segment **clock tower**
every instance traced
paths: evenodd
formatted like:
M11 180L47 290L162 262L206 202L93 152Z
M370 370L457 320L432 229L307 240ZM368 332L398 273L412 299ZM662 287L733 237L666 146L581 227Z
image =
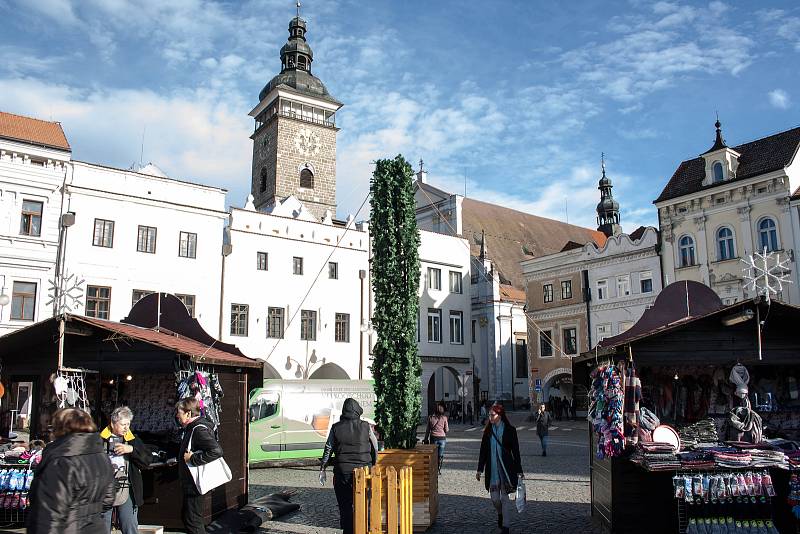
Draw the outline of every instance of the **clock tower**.
M258 105L249 113L255 120L255 130L251 137L253 142L252 179L251 191L256 209L263 211L269 210L290 195L294 195L320 221L328 210L336 215L336 135L335 114L343 105L327 91L324 84L312 74L313 53L306 40L306 21L300 18L298 1L298 14L289 23L289 39L280 51L281 71L260 92Z

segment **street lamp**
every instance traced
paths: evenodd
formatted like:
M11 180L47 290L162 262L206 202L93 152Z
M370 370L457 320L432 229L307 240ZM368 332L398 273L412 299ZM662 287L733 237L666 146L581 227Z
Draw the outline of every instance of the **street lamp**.
M312 369L318 364L324 365L326 361L324 357L320 359L317 358L315 349L306 357L305 364L303 364L288 355L286 360L285 369L289 372L295 364L296 365L295 378L300 379L308 379Z
M0 322L2 319L2 308L9 304L11 300L10 296L6 292L5 281L6 283L6 277L7 276L3 275L3 281L2 290L0 290Z

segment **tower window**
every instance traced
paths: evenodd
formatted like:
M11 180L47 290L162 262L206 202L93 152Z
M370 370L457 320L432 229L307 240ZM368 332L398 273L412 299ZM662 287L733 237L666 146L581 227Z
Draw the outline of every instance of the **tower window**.
M714 183L723 181L724 177L722 164L718 161L713 164L713 181Z
M306 60L304 56L299 56L297 61L298 67L299 68L303 70L306 70L307 66L306 64Z
M260 173L260 190L261 192L265 192L267 188L267 171L266 167L262 167Z
M314 189L314 176L312 171L307 168L303 168L300 173L300 188Z

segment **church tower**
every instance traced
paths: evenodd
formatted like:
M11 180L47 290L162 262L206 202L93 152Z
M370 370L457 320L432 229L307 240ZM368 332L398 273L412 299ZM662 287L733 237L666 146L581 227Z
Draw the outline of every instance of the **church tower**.
M324 84L312 74L313 53L306 40L306 21L300 17L300 2L296 16L289 22L289 39L280 50L281 70L259 93L259 103L249 114L255 118L255 130L251 137L253 141L252 180L251 191L256 209L263 211L269 210L290 195L294 195L320 221L328 210L334 217L336 213L336 135L335 114L343 105L327 92Z
M613 186L610 179L606 175L606 171L604 161L604 156L601 156L601 162L602 176L599 182L598 188L601 193L601 199L596 208L597 213L598 231L602 232L608 237L622 233L620 222L619 204L613 197L611 190Z

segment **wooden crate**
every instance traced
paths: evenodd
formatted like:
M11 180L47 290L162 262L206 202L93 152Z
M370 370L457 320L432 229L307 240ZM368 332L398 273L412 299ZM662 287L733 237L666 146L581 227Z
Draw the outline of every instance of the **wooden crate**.
M393 466L397 469L406 466L411 466L413 471L413 509L414 531L423 532L429 529L434 523L438 514L438 474L437 469L438 455L436 445L427 445L419 444L413 449L406 450L400 449L390 449L379 452L377 465L385 467Z

